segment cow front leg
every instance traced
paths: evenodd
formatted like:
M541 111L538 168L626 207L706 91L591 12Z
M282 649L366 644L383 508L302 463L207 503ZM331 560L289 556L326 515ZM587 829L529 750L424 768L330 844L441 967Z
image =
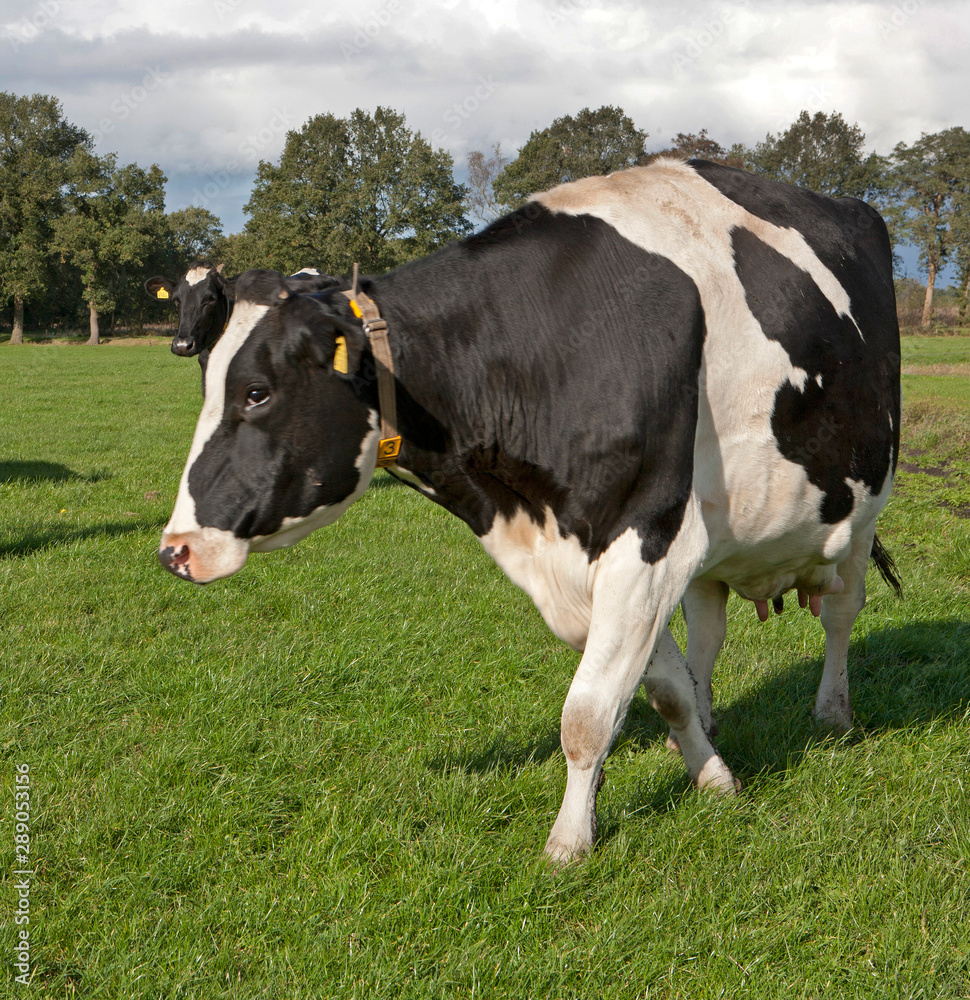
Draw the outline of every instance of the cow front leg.
M602 781L602 768L611 744L622 727L629 704L641 680L653 707L665 718L680 746L690 778L698 787L733 793L737 790L735 780L713 746L698 712L694 687L685 662L667 628L656 629L646 644L638 648L627 643L618 644L607 656L603 648L589 644L566 699L562 717L561 740L567 763L567 784L561 808L544 850L555 863L563 863L588 853L596 838L596 796ZM662 633L644 678L641 665L648 654L657 630Z
M842 592L824 595L821 602L821 620L826 636L825 658L822 676L813 713L816 720L842 734L851 729L852 719L847 663L851 630L866 601L865 576L871 552L875 526L874 522L853 534L850 554L836 569L844 584Z
M602 779L602 767L614 739L620 731L650 655L674 605L658 607L649 597L650 573L632 586L620 577L613 587L601 580L599 601L594 599L590 628L583 656L566 697L561 719L561 741L567 764L567 782L562 804L545 846L546 856L559 865L589 852L596 838L596 798Z

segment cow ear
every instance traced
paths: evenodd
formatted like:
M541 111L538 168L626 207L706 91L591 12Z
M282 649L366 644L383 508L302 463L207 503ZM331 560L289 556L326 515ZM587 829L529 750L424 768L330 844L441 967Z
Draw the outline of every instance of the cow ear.
M313 331L311 336L312 354L317 364L330 369L332 373L342 378L350 380L356 377L360 364L365 339L363 331L360 326L337 317L328 315L322 324L312 323Z
M217 273L221 275L223 271L224 267L224 262L221 262L215 269Z
M334 352L332 362L333 373L344 378L349 379L356 377L359 371L365 340L365 336L361 327L351 323L341 322L335 325L334 340Z
M147 293L150 297L162 300L170 300L174 291L175 284L169 279L162 276L155 276L145 281L145 288Z

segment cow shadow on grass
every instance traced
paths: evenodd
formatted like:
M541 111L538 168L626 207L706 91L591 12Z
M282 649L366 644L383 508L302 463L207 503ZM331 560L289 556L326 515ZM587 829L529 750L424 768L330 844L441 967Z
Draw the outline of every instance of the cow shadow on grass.
M24 483L55 482L53 483L74 482L96 483L111 477L109 473L97 471L85 476L59 463L33 460L22 461L0 460L0 483L6 484L15 482Z
M970 622L943 618L873 632L850 643L849 674L854 724L849 734L841 739L846 753L872 733L927 726L938 719L958 718L970 711ZM838 739L810 718L822 672L823 657L797 661L753 685L735 701L718 703L717 668L714 675L715 717L720 732L714 743L743 787L759 776L795 770L815 745ZM552 720L526 735L499 735L486 747L433 759L428 765L437 770L457 769L477 774L501 769L513 772L561 755L558 720ZM613 750L633 744L643 750L656 750L666 740L667 726L639 691L630 708L622 734ZM636 797L626 805L626 810L649 814L669 811L690 785L686 775L660 775L655 782L645 781ZM607 840L612 822L608 819L599 832Z
M160 530L164 527L165 519L156 519L151 521L137 520L107 523L83 528L70 528L29 531L15 541L0 544L0 561L28 556L56 546L97 538L109 538L149 530Z

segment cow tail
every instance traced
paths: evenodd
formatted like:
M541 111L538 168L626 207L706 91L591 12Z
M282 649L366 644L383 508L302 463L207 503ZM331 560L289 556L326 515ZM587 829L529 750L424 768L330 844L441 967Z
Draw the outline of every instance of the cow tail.
M874 535L871 553L871 558L884 580L895 590L897 597L902 598L902 590L898 568L893 558L881 542L878 535Z

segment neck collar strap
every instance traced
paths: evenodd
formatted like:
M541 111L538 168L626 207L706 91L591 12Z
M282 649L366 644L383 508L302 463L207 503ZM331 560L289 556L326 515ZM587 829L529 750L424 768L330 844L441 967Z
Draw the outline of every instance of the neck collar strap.
M377 467L386 467L396 462L401 446L401 437L397 430L396 397L393 361L388 341L386 321L381 318L378 307L371 298L358 289L358 266L355 262L354 269L353 290L341 292L349 301L354 314L362 320L363 330L369 342L375 361L378 384L378 394L381 424L381 438L378 448Z

